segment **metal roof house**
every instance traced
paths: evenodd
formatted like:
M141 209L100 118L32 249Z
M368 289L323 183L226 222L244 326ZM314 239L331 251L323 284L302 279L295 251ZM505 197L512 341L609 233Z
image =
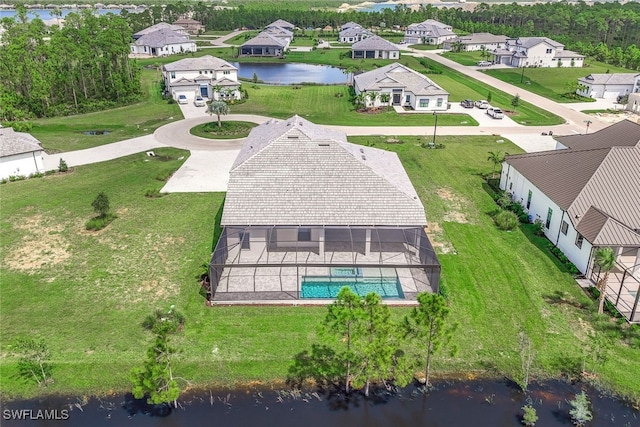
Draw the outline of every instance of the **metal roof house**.
M6 179L12 176L28 176L34 173L44 173L43 156L43 149L37 139L28 133L18 132L14 131L12 127L0 128L0 179Z
M352 59L399 59L400 55L398 46L376 35L366 38L353 44L351 48L352 52Z
M612 247L618 256L615 269L611 272L607 286L607 297L630 322L640 323L640 179L640 125L629 121L623 121L591 134L557 137L559 150L510 156L505 159L502 170L500 188L510 193L513 200L522 204L532 219L541 221L547 238L564 253L579 271L595 282L599 279L600 272L594 264L594 249L600 247Z
M440 111L446 111L448 107L448 93L429 78L400 63L395 63L353 76L355 95L362 93L377 93L376 99L366 98L366 107L376 107L390 105L409 107L414 110L427 112ZM389 102L382 102L381 94L388 94Z
M326 300L334 297L342 286L350 286L361 294L376 290L384 299L401 300L414 298L419 291L438 291L440 265L424 229L427 223L423 206L396 154L378 149L348 143L343 132L319 126L297 116L284 120L272 120L252 129L230 171L230 178L221 219L222 232L212 256L209 270L212 301L257 300Z
M196 58L186 58L164 65L162 69L166 93L177 99L179 95L185 95L188 99L192 99L197 95L213 100L241 99L241 94L239 89L241 84L238 80L238 72L237 68L225 60L209 55Z

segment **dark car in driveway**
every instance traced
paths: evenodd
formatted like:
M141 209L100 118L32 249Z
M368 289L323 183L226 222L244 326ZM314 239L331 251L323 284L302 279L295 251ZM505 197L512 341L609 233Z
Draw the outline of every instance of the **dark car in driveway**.
M465 108L474 108L474 103L472 100L468 99L465 99L460 102L460 105Z

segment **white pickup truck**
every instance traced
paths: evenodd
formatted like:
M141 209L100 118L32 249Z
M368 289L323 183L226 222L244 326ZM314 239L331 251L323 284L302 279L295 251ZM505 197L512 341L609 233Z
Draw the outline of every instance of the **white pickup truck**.
M495 119L501 119L505 116L504 115L501 109L493 107L489 107L486 113L491 117Z

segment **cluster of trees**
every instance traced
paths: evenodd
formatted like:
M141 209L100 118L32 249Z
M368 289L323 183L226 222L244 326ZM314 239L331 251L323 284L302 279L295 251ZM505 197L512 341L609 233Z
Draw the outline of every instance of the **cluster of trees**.
M321 325L319 335L324 338L324 343L313 345L311 351L304 351L296 356L290 370L290 382L297 386L312 378L318 385L344 389L346 393L362 388L365 395L369 395L372 383L383 386L404 386L413 379L415 370L424 370L424 384L428 387L433 356L440 348L449 344L454 328L448 321L449 310L445 298L438 294L420 293L417 298L419 304L399 322L393 321L389 307L383 304L380 296L373 292L364 297L357 296L349 287L344 287L338 294L335 302L329 305L325 318Z
M124 104L139 98L141 91L139 68L128 58L132 31L123 17L115 15L94 16L88 11L78 14L70 14L65 17L65 25L61 29L56 26L47 28L41 19L28 20L24 7L17 7L17 18L3 18L0 24L6 29L0 47L0 119L13 121L31 117L40 117L81 113Z

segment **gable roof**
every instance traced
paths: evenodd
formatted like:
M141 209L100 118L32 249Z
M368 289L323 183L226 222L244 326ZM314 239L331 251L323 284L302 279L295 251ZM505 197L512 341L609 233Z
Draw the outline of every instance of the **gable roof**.
M516 40L516 44L523 46L521 47L529 48L533 47L542 43L548 44L550 46L554 48L563 48L564 45L549 38L545 37L520 37Z
M611 217L604 212L592 206L591 206L577 225L576 229L584 238L595 246L636 246L640 245L640 234L635 232L628 227Z
M354 76L355 85L362 91L377 91L384 88L397 87L401 87L415 95L444 95L449 93L443 89L427 77L398 62Z
M396 154L382 150L348 143L343 132L321 127L299 117L295 116L283 121L272 120L253 129L244 144L232 168L221 223L221 225L391 225L422 226L426 224L424 209Z
M554 136L554 139L569 148L576 150L581 150L603 148L608 148L614 146L637 146L640 142L640 124L627 120L623 120L593 133L582 135Z
M339 37L343 37L356 36L362 34L367 34L372 36L374 34L373 33L359 26L352 26L347 28L340 31L339 33Z
M345 30L352 27L362 27L361 25L356 23L352 21L351 21L347 23L342 25L340 28L341 30Z
M292 38L293 36L293 32L279 26L272 25L267 27L261 32L265 33L270 34L275 37L288 37Z
M286 21L281 19L278 19L267 26L267 27L276 26L283 28L294 28L295 26L289 22Z
M158 48L173 44L187 43L191 41L188 35L178 33L166 27L144 35L135 41L134 44L141 46L148 46Z
M184 28L178 25L163 22L150 26L133 34L133 38L139 38L147 34L152 33L161 29L168 29L179 32L181 31L184 32L185 30Z
M210 55L206 55L198 58L186 58L170 63L164 65L163 69L170 72L181 71L217 70L236 70L238 69L228 62L220 58L214 57Z
M417 30L430 29L430 27L442 28L446 28L450 27L450 26L441 22L432 19L428 19L422 22L410 24L407 28L408 29L413 30Z
M367 38L357 42L352 45L352 50L374 50L395 51L399 51L398 46L376 35Z
M35 152L43 150L38 140L30 134L21 132L16 132L12 127L2 127L0 130L0 157L6 157L21 154Z
M255 37L249 40L242 44L242 46L273 46L282 48L286 47L287 43L286 41L265 32L261 32Z
M182 18L177 20L172 24L180 26L182 24L188 24L186 25L193 24L202 25L202 23L201 22L194 19L188 18Z
M449 43L459 42L464 45L473 44L482 44L501 43L505 43L508 37L504 35L496 35L489 33L484 32L482 33L474 33L463 36L456 37L455 39L449 40Z
M604 85L609 84L630 85L634 85L640 74L636 73L611 73L609 74L591 74L585 77L577 79L578 81L586 84L600 84Z

